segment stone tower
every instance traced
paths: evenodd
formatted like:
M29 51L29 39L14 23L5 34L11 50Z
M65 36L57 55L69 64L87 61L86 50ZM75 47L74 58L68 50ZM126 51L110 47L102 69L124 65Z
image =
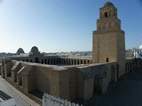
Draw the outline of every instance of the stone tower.
M100 16L98 20L97 21L97 30L93 32L93 54L92 52L93 63L99 63L114 62L118 62L119 73L121 73L118 75L122 75L124 73L125 69L125 39L124 34L125 34L123 30L121 30L121 22L118 18L117 13L117 8L110 2L106 2L104 6L101 8L100 9Z

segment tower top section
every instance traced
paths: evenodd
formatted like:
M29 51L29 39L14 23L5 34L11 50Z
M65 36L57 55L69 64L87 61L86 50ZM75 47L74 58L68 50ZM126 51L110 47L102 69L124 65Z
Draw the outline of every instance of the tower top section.
M102 8L100 8L100 18L112 18L110 17L114 18L112 17L117 17L117 9L114 5L114 4L110 2L106 2Z
M97 21L97 30L95 31L100 32L109 32L112 31L110 32L114 31L112 32L117 31L121 31L121 22L118 17L117 13L117 9L114 5L114 4L110 2L106 2L103 6L104 7L100 8L100 15L98 20Z

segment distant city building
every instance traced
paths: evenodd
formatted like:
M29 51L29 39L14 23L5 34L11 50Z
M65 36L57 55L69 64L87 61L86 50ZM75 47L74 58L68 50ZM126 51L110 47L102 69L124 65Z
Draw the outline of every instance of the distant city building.
M142 49L138 48L132 48L134 49L130 49L126 50L126 57L127 59L134 58L142 58Z

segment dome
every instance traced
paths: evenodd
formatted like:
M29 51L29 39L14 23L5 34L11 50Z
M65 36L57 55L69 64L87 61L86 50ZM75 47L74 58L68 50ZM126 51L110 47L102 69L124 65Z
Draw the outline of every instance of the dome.
M17 55L24 54L25 53L23 49L21 48L19 48L16 53Z
M33 55L38 55L40 53L38 48L35 46L34 45L31 49L30 54Z
M104 6L113 6L114 7L113 3L108 1L109 2L106 2Z

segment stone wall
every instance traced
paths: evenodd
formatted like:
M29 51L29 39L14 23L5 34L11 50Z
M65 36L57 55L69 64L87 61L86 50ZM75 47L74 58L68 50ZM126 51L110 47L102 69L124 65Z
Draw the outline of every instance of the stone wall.
M107 91L108 86L111 81L117 81L118 78L117 75L118 72L117 65L114 61L114 63L100 64L95 64L94 66L94 64L87 66L82 67L78 67L80 71L81 77L83 78L83 82L82 86L83 90L81 94L83 94L80 96L84 98L83 99L87 100L96 95L104 93Z
M1 75L13 85L27 95L37 100L38 102L37 96L40 100L42 97L43 93L47 93L53 96L58 97L72 101L77 100L88 100L94 96L96 95L100 95L106 92L108 87L111 82L116 82L119 78L119 65L115 62L100 64L81 65L73 66L66 66L48 65L26 62L11 60L3 60L1 64ZM133 59L131 60L126 60L126 65L125 63L126 68L124 71L126 75L129 72L140 69L142 69L142 60L140 59Z

